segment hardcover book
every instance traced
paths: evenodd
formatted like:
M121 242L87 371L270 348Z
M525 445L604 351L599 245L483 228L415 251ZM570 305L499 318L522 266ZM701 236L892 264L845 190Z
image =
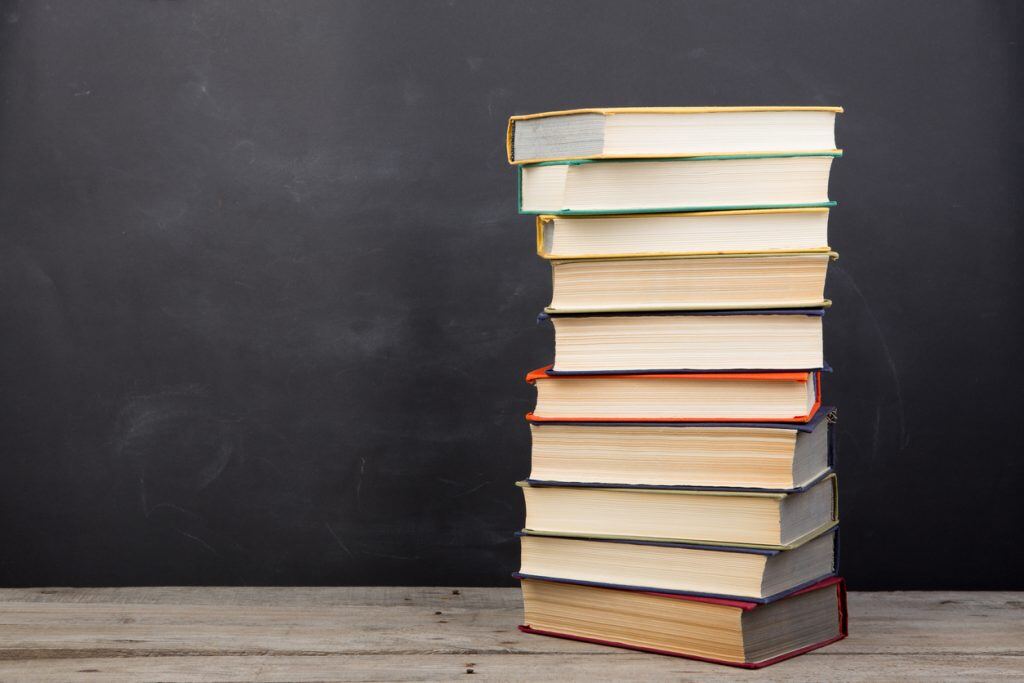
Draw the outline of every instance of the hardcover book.
M531 422L532 464L529 483L621 488L632 486L683 488L687 487L773 490L782 492L800 489L819 479L832 467L834 448L832 425L836 415L831 408L819 408L810 421L804 424L776 423L615 423Z
M779 550L666 542L566 537L519 532L522 552L521 570L513 575L517 578L538 579L626 590L652 591L745 600L761 603L771 602L835 574L838 560L838 528L833 528L791 549Z
M794 547L836 525L838 521L836 475L827 473L821 480L791 492L773 492L752 490L696 489L674 489L643 487L604 488L518 483L523 492L527 511L525 531L541 535L683 542L710 545L733 545L778 549Z
M540 320L549 319L555 331L555 357L551 374L731 371L817 370L824 368L822 322L825 308L810 309L787 309L659 312L614 314L542 314Z
M780 422L807 423L820 406L820 372L605 374L566 375L550 374L549 366L530 372L525 379L537 387L537 402L534 411L526 416L529 421L588 422Z
M708 156L684 158L557 161L518 166L520 213L549 214L602 214L812 207L834 206L827 196L831 161L842 153L828 154L782 154L755 156Z
M822 307L831 304L823 297L829 261L838 257L830 251L789 253L770 253L591 259L552 260L552 301L545 310L549 313L564 313L803 308Z
M516 164L558 159L644 157L766 153L783 151L820 152L835 151L834 122L842 107L816 107L761 106L757 107L670 107L582 109L514 116L509 119L506 138L507 155L510 163Z
M772 252L829 252L827 229L829 214L828 208L796 208L729 211L603 215L539 215L536 219L537 254L546 259L613 258L621 257Z
M839 577L831 577L769 604L744 601L651 592L639 592L527 579L522 581L525 610L521 631L661 654L678 656L748 668L760 668L840 640L848 634L845 584Z

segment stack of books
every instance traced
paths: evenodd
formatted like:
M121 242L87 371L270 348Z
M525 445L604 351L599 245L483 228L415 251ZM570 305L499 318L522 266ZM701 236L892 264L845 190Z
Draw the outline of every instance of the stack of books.
M838 107L589 109L511 117L507 137L508 159L517 167L519 212L536 215L537 252L552 265L553 297L543 315L554 328L554 364L527 375L537 392L536 408L527 416L533 439L531 474L521 485L527 508L520 572L525 608L523 631L755 668L838 641L846 635L845 586L837 574L837 487L832 467L834 410L822 406L824 283L832 253L827 240L829 170L837 151L833 129Z

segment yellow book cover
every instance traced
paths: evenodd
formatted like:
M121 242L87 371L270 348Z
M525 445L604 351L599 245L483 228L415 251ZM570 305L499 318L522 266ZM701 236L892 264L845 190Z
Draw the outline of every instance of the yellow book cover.
M701 256L758 254L827 253L833 253L826 240L819 245L775 249L765 248L756 250L732 248L698 249L662 249L625 252L619 251L559 253L554 247L553 232L557 220L574 222L580 221L581 227L599 227L611 221L628 221L631 226L635 223L638 230L644 226L670 219L684 225L695 219L738 217L757 217L820 216L829 214L829 207L807 207L799 208L735 210L731 211L702 211L678 213L560 216L552 214L541 214L536 217L536 249L539 257L549 260L590 259L648 258L674 256ZM721 245L727 242L720 238L715 240Z

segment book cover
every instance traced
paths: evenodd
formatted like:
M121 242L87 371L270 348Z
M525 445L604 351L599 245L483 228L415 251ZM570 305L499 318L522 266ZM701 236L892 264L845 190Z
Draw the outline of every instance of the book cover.
M806 372L744 372L722 373L716 372L631 374L625 373L568 375L560 374L548 374L552 366L548 365L534 370L527 374L526 381L532 385L539 380L556 381L567 379L582 380L589 378L599 378L606 379L620 377L651 379L667 378L724 381L766 381L812 383L815 399L811 409L804 415L799 415L784 419L764 418L744 420L753 423L763 422L808 423L821 407L820 371ZM708 416L691 418L632 418L626 417L614 418L566 417L548 418L531 412L526 415L526 419L531 422L588 422L617 423L690 422L694 423L737 422L732 418Z

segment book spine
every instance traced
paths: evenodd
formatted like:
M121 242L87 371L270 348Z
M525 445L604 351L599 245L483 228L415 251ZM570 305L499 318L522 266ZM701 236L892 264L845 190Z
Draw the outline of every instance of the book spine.
M515 164L514 151L514 134L515 120L514 118L510 118L508 123L506 135L506 145L507 159L510 164Z

